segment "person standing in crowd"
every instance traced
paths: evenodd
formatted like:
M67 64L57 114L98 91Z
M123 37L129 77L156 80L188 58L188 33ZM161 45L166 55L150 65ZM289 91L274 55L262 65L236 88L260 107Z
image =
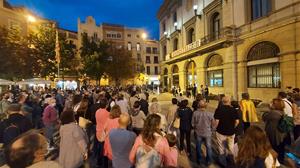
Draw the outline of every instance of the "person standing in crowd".
M206 106L207 106L205 101L204 100L200 100L198 104L198 108L193 114L192 123L192 127L193 127L195 131L196 147L197 159L197 163L200 164L201 162L201 147L203 142L204 142L206 149L206 165L209 166L212 162L212 150L211 141L212 133L212 129L214 125L214 120L213 113L207 111Z
M64 108L65 99L64 101L63 91L59 89L59 90L56 91L55 100L56 98L56 106L58 110L58 111L60 115L63 110Z
M269 168L273 168L278 167L281 165L280 164L276 158L277 158L277 154L272 148L266 135L262 129L257 126L250 126L246 131L245 135L241 141L239 147L239 149L238 154L236 158L236 162L237 168L263 168L261 167Z
M214 116L216 123L217 126L216 131L216 135L217 143L219 154L219 160L220 164L226 167L234 162L233 159L234 147L235 129L236 127L239 123L239 117L237 112L235 108L231 106L231 102L230 97L226 96L222 99L223 103L223 106L222 104L221 108L216 109ZM229 163L227 163L227 158L229 161ZM225 143L223 142L227 142L227 146Z
M207 84L204 90L205 98L206 98L206 102L209 103L209 89Z
M219 100L218 104L217 109L221 107L223 105L223 101L222 101L225 96L225 94L220 94L218 97L218 102Z
M141 97L140 102L140 107L141 105L140 110L142 110L146 116L148 115L149 111L149 104L147 100L147 96L143 97Z
M0 168L62 168L57 162L53 161L47 161L44 156L47 154L47 140L40 134L35 131L29 131L21 135L10 144L6 147L5 157L6 159L6 163L8 163Z
M278 159L280 163L283 163L284 161L285 146L287 145L288 138L287 134L280 131L279 132L278 125L281 118L285 113L284 111L285 107L285 102L281 99L273 99L271 107L269 112L265 112L262 117L264 122L265 122L265 130L268 138L272 147L278 154Z
M287 99L287 94L284 92L279 92L278 94L278 98L282 100L283 101L285 106L284 107L284 114L285 114L290 117L293 117L293 110L292 106L293 107L291 102Z
M155 96L153 99L152 97L152 102L149 107L149 114L156 114L160 116L161 117L160 128L161 130L166 131L167 127L167 121L165 116L162 112L160 104L159 105L158 100Z
M84 160L87 160L88 156L87 136L82 128L78 127L80 126L75 123L74 111L64 111L61 115L60 120L61 118L61 124L62 124L59 131L61 140L60 138L59 162L64 168L77 168L84 165Z
M104 148L104 156L108 158L106 159L112 160L112 153L111 146L109 140L109 134L111 130L119 127L119 118L122 112L121 111L120 106L116 105L114 105L111 110L110 113L109 119L108 119L104 128L105 135ZM106 165L105 166L106 168Z
M96 117L95 115L96 121L96 136L98 141L96 141L97 143L96 145L98 149L97 151L100 152L95 154L98 158L97 157L97 162L98 166L102 166L103 162L103 153L105 136L104 129L107 121L108 121L110 113L106 110L107 106L108 106L108 102L106 98L104 98L100 100L100 107L96 112Z
M33 98L32 107L33 111L32 112L32 119L34 128L40 129L42 126L41 120L42 116L42 112L43 112L41 105L40 107L40 102L39 97L35 96Z
M197 88L196 84L194 84L192 89L192 93L194 100L196 98L197 92Z
M166 155L169 157L166 157L165 166L173 167L177 167L178 165L178 149L176 147L177 140L175 135L171 134L168 134L165 136L168 142L169 148L167 151Z
M191 109L188 106L188 99L187 101L186 99L181 102L179 107L178 110L178 116L180 119L180 128L179 126L180 132L180 151L183 152L184 148L184 139L186 140L187 150L187 155L190 156L191 156L191 141L190 137L191 133L192 125L191 125L193 113Z
M0 120L5 118L6 117L8 108L11 103L12 102L9 102L10 95L9 97L9 92L5 92L7 93L3 93L1 96L0 107Z
M86 118L86 114L89 113L88 110L89 103L89 99L85 94L85 97L84 95L79 103L77 103L77 104L75 113L75 119L78 123L79 122L79 118L81 117Z
M134 133L135 131L136 135L139 135L140 134L144 126L144 122L146 118L146 117L143 111L140 110L140 102L138 101L137 100L134 104L133 109L131 113L132 129Z
M137 137L133 146L130 153L129 158L132 164L135 164L136 167L143 167L147 168L159 166L164 165L167 155L168 148L168 144L167 140L163 136L161 131L159 127L160 125L160 116L156 114L150 114L147 118L144 124L144 128L141 134Z
M120 106L122 113L126 113L129 114L129 110L130 108L128 102L124 99L124 95L123 94L119 94L117 99L116 104Z
M294 118L294 126L295 124L294 131L294 140L298 140L297 139L300 135L300 94L294 94L294 99L293 97L295 105L296 106L298 107L294 110L296 112L293 114Z
M47 138L49 142L49 146L50 148L53 147L54 144L53 139L53 135L57 126L58 122L58 112L55 108L56 104L56 100L54 98L50 98L48 101L49 105L44 109L43 116L43 123L45 127L45 132L46 138Z
M243 93L242 95L242 99L240 103L240 107L242 112L242 116L244 128L244 132L245 131L250 127L251 122L258 122L258 120L255 106L252 100L250 100L250 97L248 93Z
M139 99L137 95L136 96L136 91L132 91L131 95L129 99L130 108L132 109L134 104L134 102L139 101Z
M119 127L111 130L109 134L109 139L112 151L112 166L116 168L122 167L123 168L130 168L134 165L129 161L129 154L134 143L136 136L133 132L126 130L126 129L129 124L130 120L129 116L125 114L121 114L119 120L118 119Z
M21 134L33 128L32 124L30 121L30 120L20 113L21 107L21 105L19 104L10 104L7 111L8 115L8 118L4 120L0 123L0 143L3 143L4 145L5 146L9 144L11 142L17 137Z
M176 98L172 98L172 105L169 107L168 112L166 116L167 122L168 122L168 126L170 126L173 122L175 120L176 114L178 107L178 102Z

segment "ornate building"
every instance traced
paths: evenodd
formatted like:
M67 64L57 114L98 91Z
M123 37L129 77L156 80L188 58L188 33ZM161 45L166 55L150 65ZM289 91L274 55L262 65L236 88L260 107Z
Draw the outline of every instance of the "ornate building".
M243 92L249 92L252 98L257 98L265 101L269 101L277 95L278 91L283 90L288 86L300 88L300 0L197 0L165 0L160 9L157 15L160 22L160 40L161 58L163 58L161 65L161 80L165 88L180 87L184 92L188 86L195 84L200 88L200 85L208 85L211 93L216 94L222 94L231 95L237 100Z

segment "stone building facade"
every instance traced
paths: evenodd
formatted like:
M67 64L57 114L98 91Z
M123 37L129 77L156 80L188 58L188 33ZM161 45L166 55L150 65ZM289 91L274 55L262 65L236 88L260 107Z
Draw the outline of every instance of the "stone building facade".
M224 94L229 95L238 100L243 92L248 92L252 98L260 99L265 101L269 101L277 95L278 91L284 90L288 87L300 87L300 0L251 0L247 1L243 0L165 0L160 9L157 15L160 22L160 43L161 57L163 61L161 64L161 80L164 87L170 90L173 87L180 87L184 92L189 85L196 84L199 92L201 85L208 85L211 94Z

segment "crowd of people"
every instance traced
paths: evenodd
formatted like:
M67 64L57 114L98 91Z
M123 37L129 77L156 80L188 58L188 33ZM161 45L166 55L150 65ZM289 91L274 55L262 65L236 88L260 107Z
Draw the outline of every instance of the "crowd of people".
M242 101L232 101L230 97L225 95L220 96L220 100L218 106L214 112L207 108L209 100L208 93L202 85L200 94L193 90L194 100L191 104L186 97L180 96L173 97L168 110L164 110L156 97L149 100L149 95L146 90L133 85L125 87L88 87L73 91L65 91L58 89L49 89L34 91L21 91L17 92L9 91L2 93L0 104L0 138L2 159L0 163L4 168L47 167L77 168L84 167L142 168L163 167L191 167L190 160L196 159L198 165L209 166L213 164L217 164L222 167L261 168L278 167L283 164L293 167L299 166L300 146L300 90L296 88L291 93L279 92L278 97L274 98L270 104L269 110L264 111L261 118L255 106L248 93L242 93ZM264 130L255 123L260 122L260 117L265 124ZM194 138L196 146L195 155L193 152L191 142ZM213 138L217 149L215 156L213 148ZM205 153L203 156L203 143L205 147Z

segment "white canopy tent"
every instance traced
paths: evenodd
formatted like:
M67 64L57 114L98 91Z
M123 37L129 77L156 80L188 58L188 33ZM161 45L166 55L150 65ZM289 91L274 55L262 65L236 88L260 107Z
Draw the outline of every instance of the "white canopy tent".
M0 79L0 85L14 85L15 83L15 82L3 79Z
M37 85L41 84L50 85L51 83L51 81L40 78L31 78L33 79L28 79L21 81L17 82L18 85L28 85L33 84Z

